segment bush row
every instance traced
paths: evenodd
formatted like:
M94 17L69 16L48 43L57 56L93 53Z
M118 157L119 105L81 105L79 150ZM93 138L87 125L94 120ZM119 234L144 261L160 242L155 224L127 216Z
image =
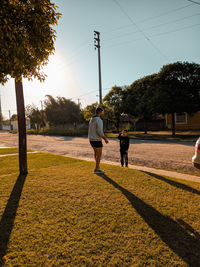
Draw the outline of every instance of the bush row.
M61 128L42 128L44 129L37 130L33 129L29 130L27 130L27 134L35 134L48 135L52 135L69 136L87 136L88 132L88 129L84 128L78 129L71 128L67 129Z

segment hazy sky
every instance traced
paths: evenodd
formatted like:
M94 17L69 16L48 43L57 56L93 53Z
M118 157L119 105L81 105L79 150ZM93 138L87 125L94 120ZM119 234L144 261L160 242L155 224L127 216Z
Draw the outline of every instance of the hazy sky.
M40 107L40 101L45 99L45 95L62 96L72 99L77 102L79 97L83 107L98 100L98 70L97 51L94 50L94 30L100 31L101 47L102 80L103 96L107 93L112 86L117 85L129 85L137 79L149 74L158 72L163 65L178 61L186 61L200 63L200 54L199 50L200 38L200 0L191 1L185 0L86 0L53 0L59 7L58 11L63 14L56 28L57 34L57 39L55 44L56 50L55 55L51 57L46 70L47 77L44 83L35 80L34 82L23 81L24 85L25 105L32 104ZM14 80L11 79L4 87L0 85L0 91L2 104L2 108L4 116L8 116L8 110L11 110L11 114L16 112Z

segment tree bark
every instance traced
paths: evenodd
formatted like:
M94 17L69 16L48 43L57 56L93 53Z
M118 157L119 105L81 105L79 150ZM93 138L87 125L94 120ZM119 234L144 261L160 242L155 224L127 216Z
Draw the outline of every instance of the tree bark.
M27 148L26 129L25 111L24 104L24 100L23 89L22 80L19 81L15 80L16 101L17 106L18 122L18 132L19 152L19 165L20 175L24 175L28 173L27 164Z
M175 136L175 113L171 113L172 119L172 135Z
M148 124L147 120L144 120L144 134L147 134L148 128Z
M116 124L117 132L119 132L120 121L117 119Z

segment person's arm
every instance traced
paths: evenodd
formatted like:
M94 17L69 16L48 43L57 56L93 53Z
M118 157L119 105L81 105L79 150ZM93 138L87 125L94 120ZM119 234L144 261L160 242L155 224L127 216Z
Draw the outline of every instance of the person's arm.
M120 140L121 138L121 133L120 133L117 138Z
M102 137L107 145L108 141L109 142L106 136L105 135Z
M127 153L129 148L130 142L130 141L129 137L127 137L126 142L126 151Z
M104 134L103 129L103 123L101 119L99 121L98 119L97 126L97 133L103 140L104 138L104 140L107 145L108 141L108 140Z

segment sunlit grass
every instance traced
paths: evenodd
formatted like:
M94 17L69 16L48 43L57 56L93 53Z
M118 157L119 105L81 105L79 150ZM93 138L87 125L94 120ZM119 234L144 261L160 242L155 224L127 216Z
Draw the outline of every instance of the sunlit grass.
M0 155L2 155L13 154L18 153L18 148L0 148ZM29 149L30 150L26 150L29 152L33 151Z
M4 261L5 266L151 266L191 266L200 260L199 240L200 226L200 210L199 206L200 196L200 184L173 179L109 165L101 165L106 172L106 176L99 177L93 174L94 163L48 154L28 154L29 170L21 193L17 191L20 199L10 237ZM0 164L0 215L14 213L10 196L18 176L18 165L17 156L1 157ZM5 237L6 233L1 232L1 238ZM4 249L6 243L0 242Z

